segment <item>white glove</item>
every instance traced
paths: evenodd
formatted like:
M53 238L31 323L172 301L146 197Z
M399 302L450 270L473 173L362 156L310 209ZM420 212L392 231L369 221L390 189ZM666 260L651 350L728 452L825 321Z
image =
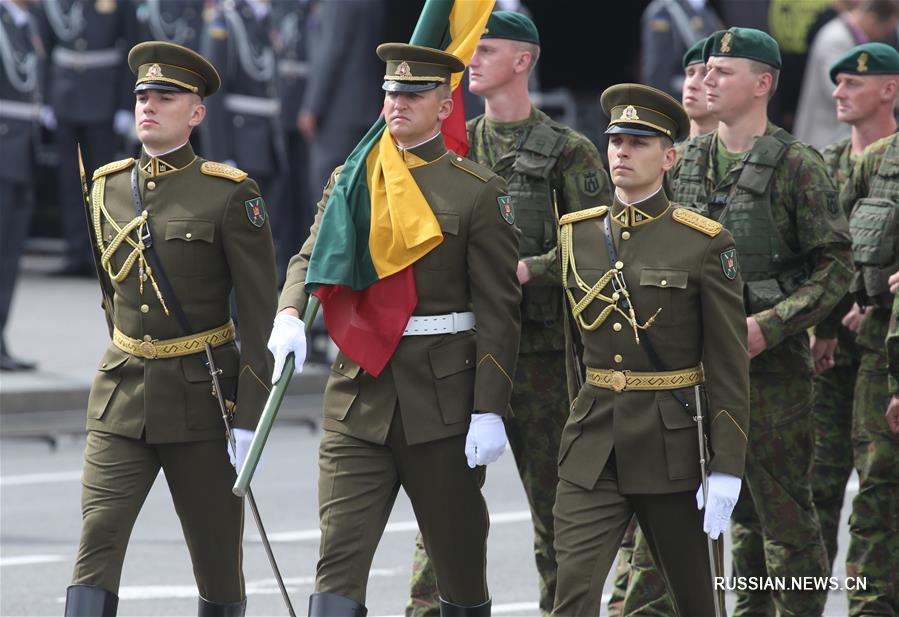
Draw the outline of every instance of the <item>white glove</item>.
M710 472L708 479L708 490L709 496L708 505L705 509L703 528L710 538L714 540L727 529L730 518L738 499L740 493L742 482L741 478L729 474L718 472ZM701 484L696 494L697 508L701 510L704 505L702 486Z
M53 108L47 105L41 106L40 115L40 122L44 128L50 131L54 131L58 125L57 119Z
M114 132L121 136L128 136L134 129L135 120L133 112L126 110L116 110L113 121Z
M274 357L274 367L272 377L272 385L280 381L288 353L294 352L295 357L295 367L294 374L301 374L306 355L306 339L304 322L298 318L285 313L279 313L275 318L271 334L267 346Z
M474 468L479 465L487 465L499 459L505 450L507 442L505 429L502 417L495 413L472 413L469 429L466 437L465 448L466 459L469 467Z
M245 462L252 441L256 431L246 429L236 428L232 428L231 433L236 445L236 458L229 441L227 448L230 462L234 465L238 476ZM262 468L262 460L261 457L257 465L257 470Z

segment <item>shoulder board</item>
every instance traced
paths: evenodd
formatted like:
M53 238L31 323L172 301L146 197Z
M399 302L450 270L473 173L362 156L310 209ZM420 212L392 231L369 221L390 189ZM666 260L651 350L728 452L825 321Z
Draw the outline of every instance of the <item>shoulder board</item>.
M248 173L241 170L222 163L207 161L201 165L201 173L206 175L224 178L240 183L248 177Z
M453 165L477 178L483 182L487 182L496 175L488 169L466 158L454 154L450 151L450 160Z
M717 236L723 228L721 224L694 211L684 208L676 208L672 213L672 218L676 221L699 231L711 237Z
M560 226L592 218L604 216L609 210L608 206L603 205L566 214L561 217L559 221Z
M135 162L135 158L129 158L109 163L95 170L92 177L92 181L94 181L100 177L126 169L132 166Z

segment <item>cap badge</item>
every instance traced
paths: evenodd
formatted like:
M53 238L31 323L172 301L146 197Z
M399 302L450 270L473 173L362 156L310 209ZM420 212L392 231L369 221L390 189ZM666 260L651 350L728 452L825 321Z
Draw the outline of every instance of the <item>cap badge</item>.
M720 53L730 53L731 49L730 44L731 44L732 34L730 31L724 33L721 39L719 49Z
M402 61L397 67L395 71L395 76L404 77L411 74L411 69L409 65L406 61Z
M857 70L860 74L868 71L868 67L867 63L869 58L869 56L866 52L862 52L859 56L857 60Z
M624 108L619 119L620 120L625 120L630 121L639 120L639 117L637 111L633 105L629 105Z
M146 76L149 78L157 79L163 76L161 68L159 64L154 64L149 67Z

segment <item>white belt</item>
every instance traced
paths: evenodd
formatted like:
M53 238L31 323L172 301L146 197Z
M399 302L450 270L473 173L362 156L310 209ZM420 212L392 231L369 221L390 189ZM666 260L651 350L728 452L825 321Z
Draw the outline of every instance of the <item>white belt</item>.
M453 334L473 329L476 325L474 313L470 312L452 313L442 315L414 316L410 317L409 321L402 336L446 334Z
M278 99L234 94L225 95L224 102L224 107L229 111L235 113L241 113L260 116L272 117L277 116L280 112L280 102Z
M307 62L303 61L287 59L283 59L278 62L278 72L281 77L304 77L308 75L309 70L309 66Z
M118 65L122 59L121 49L113 48L97 50L79 51L70 49L63 47L55 47L52 53L52 57L55 65L65 68L69 68L79 70L109 67Z
M0 99L0 117L26 121L35 121L39 119L41 109L40 105L35 103Z

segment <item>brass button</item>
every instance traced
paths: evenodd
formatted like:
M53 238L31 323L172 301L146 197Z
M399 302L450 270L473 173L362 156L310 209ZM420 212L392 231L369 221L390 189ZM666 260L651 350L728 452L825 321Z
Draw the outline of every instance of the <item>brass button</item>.
M108 365L109 364L105 362L101 364L102 368L106 368Z
M465 360L465 365L470 365L470 360L468 359Z
M153 190L156 188L156 184L155 182L151 180L152 181L148 181L146 186L148 190Z
M624 266L623 262L621 261L617 261L615 264L615 268L619 270L621 270Z
M616 363L620 363L623 361L623 357L619 354L615 354L614 358L613 358Z
M623 231L621 234L621 239L626 240L628 240L631 236L630 232L628 231Z
M620 296L619 292L614 292L611 297L613 301L617 301L620 297Z
M186 238L188 239L192 238L192 233L188 232L185 235Z
M617 322L613 324L613 330L617 332L622 330L622 324L619 322Z
M151 341L152 339L153 338L149 335L147 334L143 336L143 340L147 342Z
M338 366L339 369L343 369L344 367L344 363L339 363Z
M457 156L457 161L460 162L463 160L462 157Z
M663 279L660 283L661 286L667 286L668 283L667 280Z
M147 313L149 312L149 306L146 304L142 304L140 307L141 312L146 314Z

